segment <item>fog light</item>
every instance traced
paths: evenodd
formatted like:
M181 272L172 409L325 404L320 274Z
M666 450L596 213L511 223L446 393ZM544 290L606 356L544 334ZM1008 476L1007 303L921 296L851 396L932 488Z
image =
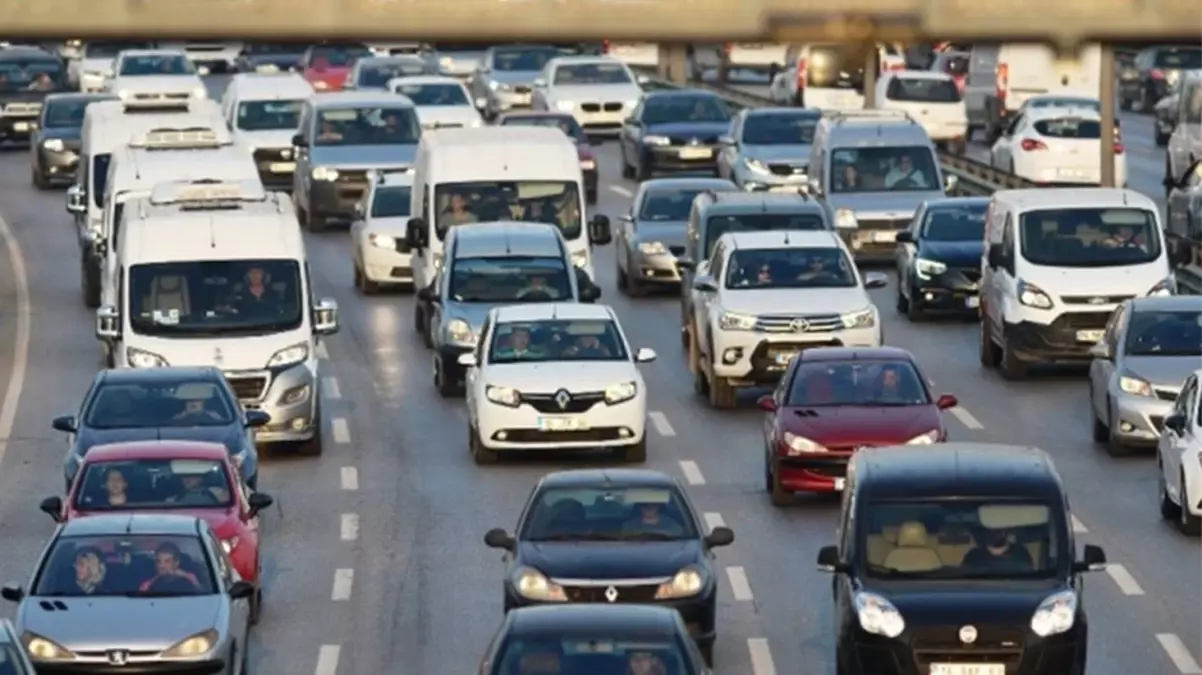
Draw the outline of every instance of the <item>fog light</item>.
M1129 433L1135 430L1135 426L1128 422L1124 421L1119 423L1119 427L1120 431L1124 433Z
M291 421L291 426L293 430L299 431L305 429L308 425L308 420L302 417L303 418L296 418Z
M495 439L502 441L506 440L508 435L506 431L500 431L495 434Z
M726 365L732 365L736 363L741 359L743 351L742 348L729 348L723 351L722 361Z
M627 438L632 436L632 432L626 428L621 428L619 431L619 436L623 438Z

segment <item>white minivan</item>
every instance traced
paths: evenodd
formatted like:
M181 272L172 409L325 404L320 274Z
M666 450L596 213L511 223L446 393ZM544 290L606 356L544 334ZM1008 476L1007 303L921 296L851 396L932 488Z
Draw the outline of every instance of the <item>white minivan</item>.
M1174 294L1175 289L1157 204L1139 192L1114 188L1067 188L999 191L992 196L987 215L980 295L980 361L987 367L999 366L1006 379L1022 379L1034 364L1085 363L1091 359L1090 350L1101 338L1116 306L1133 297Z

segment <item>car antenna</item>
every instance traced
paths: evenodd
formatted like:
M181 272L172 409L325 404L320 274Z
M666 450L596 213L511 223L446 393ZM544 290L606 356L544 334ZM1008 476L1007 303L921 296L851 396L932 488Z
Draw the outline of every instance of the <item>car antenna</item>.
M217 247L214 224L214 219L211 215L209 224L210 230L210 245L211 249L216 249Z
M784 243L786 246L791 245L790 243L789 232L786 230L784 233Z

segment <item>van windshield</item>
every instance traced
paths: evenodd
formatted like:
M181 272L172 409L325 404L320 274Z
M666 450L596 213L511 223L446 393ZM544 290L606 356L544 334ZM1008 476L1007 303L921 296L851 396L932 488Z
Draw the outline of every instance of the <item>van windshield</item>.
M1148 210L1137 208L1107 208L1083 207L1079 208L1039 210L1025 213L1020 220L1021 251L1024 259L1036 265L1059 267L1105 267L1144 264L1154 261L1161 255L1161 238L1155 214Z
M314 145L320 147L370 145L416 144L420 135L420 125L414 109L408 106L397 107L331 108L319 109Z
M807 213L762 213L730 214L711 217L707 222L704 257L708 258L716 241L726 232L748 232L788 230L793 231L819 231L831 229L822 214L813 212Z
M294 130L298 128L300 115L303 104L302 100L270 100L266 101L247 101L240 104L238 110L236 124L237 128L245 131Z
M581 233L582 209L578 184L574 181L475 181L459 183L441 184L435 188L434 220L437 238L441 241L452 226L481 222L512 221L538 222L558 226L568 241L578 239Z
M1018 500L985 500L956 498L943 500L906 501L877 501L864 504L859 535L864 565L868 576L889 579L915 578L959 580L975 579L1050 578L1066 573L1071 556L1064 534L1066 526L1055 505Z
M107 182L108 172L112 155L107 153L93 155L92 160L92 198L96 208L102 208Z
M560 300L571 300L572 294L567 265L562 258L505 256L501 257L457 259L451 269L449 296L454 302L473 303L549 302Z
M303 324L304 312L300 268L297 260L265 259L261 260L222 260L175 262L134 265L129 269L128 288L129 321L133 331L141 335L191 337L264 335L295 329Z
M832 153L830 190L831 194L841 194L875 192L905 192L928 191L941 189L932 149L925 146L841 148Z

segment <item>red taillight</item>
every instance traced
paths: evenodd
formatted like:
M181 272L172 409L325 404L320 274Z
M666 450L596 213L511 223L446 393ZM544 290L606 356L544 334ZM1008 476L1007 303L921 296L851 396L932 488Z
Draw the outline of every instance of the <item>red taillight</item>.
M887 66L886 70L891 71L901 71L906 70L906 64L902 63L895 62Z
M1114 145L1114 152L1116 155L1124 153L1125 148L1122 143L1116 142Z
M808 69L807 59L802 58L797 61L797 75L796 80L797 88L799 91L805 88L807 77L807 67Z
M1162 80L1165 78L1165 74L1161 70L1157 69L1152 69L1149 73L1150 77L1156 80Z
M964 93L966 82L965 76L961 75L954 78L957 88L960 94Z
M602 44L602 53L607 54L610 52L611 44L609 40L604 40Z
M1021 143L1021 147L1023 151L1031 151L1048 150L1047 146L1042 141L1031 139L1023 139Z

